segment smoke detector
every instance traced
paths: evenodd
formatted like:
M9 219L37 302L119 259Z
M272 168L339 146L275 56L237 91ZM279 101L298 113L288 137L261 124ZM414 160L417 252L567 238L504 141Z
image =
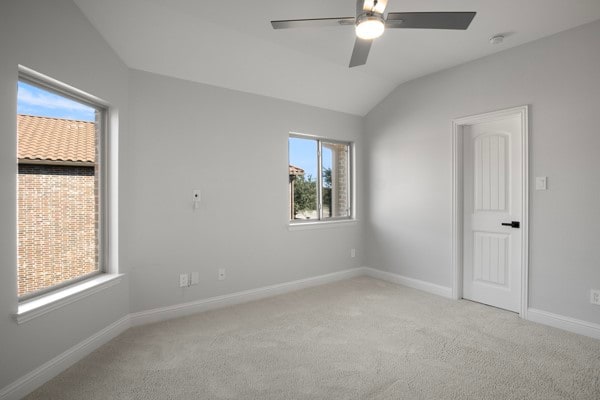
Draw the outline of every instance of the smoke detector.
M496 45L503 43L505 36L500 34L496 35L495 35L490 38L489 41L491 44Z

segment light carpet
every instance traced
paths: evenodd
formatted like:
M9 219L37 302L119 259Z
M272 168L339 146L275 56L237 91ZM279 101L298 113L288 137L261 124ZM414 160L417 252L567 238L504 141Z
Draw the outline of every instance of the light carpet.
M516 314L466 301L453 301L408 288L366 277L360 277L258 301L130 329L32 393L28 399L315 399L593 399L600 400L600 341L522 320Z

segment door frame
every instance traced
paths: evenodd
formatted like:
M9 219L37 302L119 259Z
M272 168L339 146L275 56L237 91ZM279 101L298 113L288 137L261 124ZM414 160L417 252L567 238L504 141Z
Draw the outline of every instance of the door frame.
M463 186L463 127L469 125L485 122L491 122L501 118L512 117L519 117L521 122L522 134L521 152L522 178L522 214L521 228L522 232L521 279L520 317L526 320L528 305L529 235L529 150L528 146L529 130L529 105L522 106L475 115L454 119L452 123L452 216L452 256L453 278L452 297L457 300L462 299L463 293Z

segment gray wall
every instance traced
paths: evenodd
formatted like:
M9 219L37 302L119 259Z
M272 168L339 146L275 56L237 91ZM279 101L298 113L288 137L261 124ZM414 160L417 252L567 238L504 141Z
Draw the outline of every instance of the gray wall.
M368 228L368 265L448 287L452 287L451 243L452 119L459 117L526 104L530 104L530 176L549 176L549 191L530 190L530 307L600 324L600 309L589 302L590 288L600 288L600 180L597 175L600 170L600 139L598 119L600 105L600 21L401 85L367 115L366 128L369 147L367 157Z
M131 267L131 308L133 312L329 273L363 265L362 224L326 229L288 231L288 133L292 131L356 142L358 166L363 165L362 121L359 117L133 70L130 75L130 110L132 117L129 158L130 168L121 179L127 179L128 191L123 205L127 210L126 245ZM178 287L178 273L200 271L200 285L182 289ZM191 201L193 189L202 189L202 206L194 212ZM362 219L362 175L358 175L358 217ZM218 268L227 268L227 279L217 280ZM350 247L357 247L357 258L350 258Z
M67 0L45 1L2 1L0 8L0 236L0 389L6 385L83 340L127 314L129 309L128 284L126 279L119 284L72 304L20 325L11 318L17 308L16 285L16 97L18 64L23 65L95 95L109 102L121 116L120 133L125 134L127 107L127 69L96 32L74 4Z

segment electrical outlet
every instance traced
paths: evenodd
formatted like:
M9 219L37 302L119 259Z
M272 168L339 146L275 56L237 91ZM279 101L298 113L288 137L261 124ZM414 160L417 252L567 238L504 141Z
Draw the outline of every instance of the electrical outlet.
M218 280L225 280L226 278L226 272L225 268L219 268L218 273Z
M187 274L180 274L179 285L181 287L185 287L189 286L189 275Z
M353 247L350 251L350 255L353 259L356 255L356 249L354 248Z
M191 275L191 285L195 285L199 284L199 272L192 272Z
M591 296L590 301L591 303L596 305L600 305L600 290L598 289L592 289L591 292Z

